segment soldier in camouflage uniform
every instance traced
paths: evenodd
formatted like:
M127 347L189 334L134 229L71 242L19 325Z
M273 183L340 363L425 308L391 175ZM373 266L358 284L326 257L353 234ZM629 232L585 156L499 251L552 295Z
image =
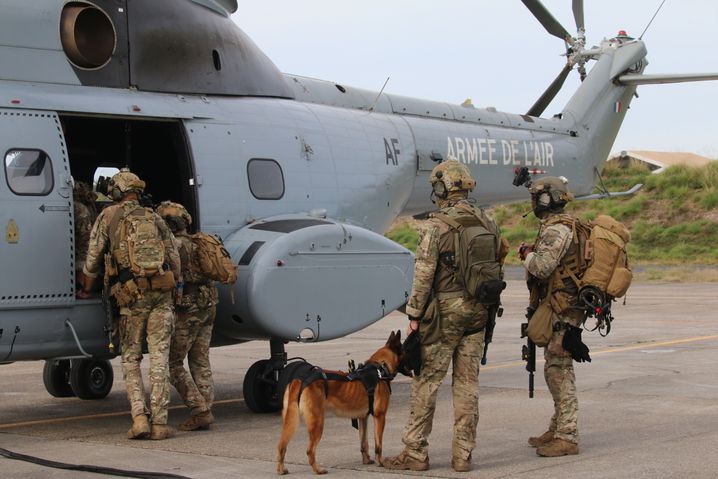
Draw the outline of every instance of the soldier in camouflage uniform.
M452 467L461 473L470 469L472 451L476 443L476 431L479 417L478 406L479 367L484 345L484 328L488 318L487 309L464 292L464 287L454 281L454 270L440 258L454 253L453 235L448 224L438 218L430 217L423 226L416 252L413 287L406 309L410 322L409 330L419 329L421 340L421 372L412 382L410 415L403 437L405 448L400 455L383 459L384 468L421 471L429 469L428 438L431 431L438 390L448 370L449 363L453 361L453 378L452 387L454 411L454 434L452 446ZM474 215L491 231L499 237L499 230L493 219L467 201L468 194L476 185L467 167L450 158L433 169L430 180L440 211L445 214ZM438 323L438 328L429 326L432 316ZM502 259L506 252L506 243L502 242Z
M126 435L131 439L149 438L156 440L164 439L173 436L172 428L167 425L169 400L170 396L168 359L174 320L173 292L174 280L170 286L157 287L153 285L155 277L148 279L132 277L139 290L134 301L120 308L120 320L119 325L123 374L134 423ZM100 272L106 253L113 253L122 240L118 237L120 220L130 214L147 214L138 202L139 196L144 191L145 183L127 169L115 174L110 183L110 194L117 203L105 208L99 215L93 227L83 273L86 277L84 289L77 294L79 298L89 297L93 282ZM165 262L175 278L181 278L180 259L171 234L164 221L150 209L165 250ZM151 389L149 411L146 405L145 394L140 367L143 340L146 338L150 357L150 376ZM117 277L108 277L109 284L117 284Z
M182 205L166 201L158 205L157 212L166 222L178 242L184 282L183 291L176 304L177 318L170 350L170 380L191 412L191 417L177 427L181 430L207 429L214 420L211 409L214 398L214 389L209 358L210 344L218 299L218 293L211 280L203 276L197 265L193 262L195 246L187 230L193 219ZM187 356L190 373L184 368L184 361Z
M92 189L87 183L80 181L76 181L73 190L74 223L75 235L75 269L78 277L84 266L90 239L90 234L94 223L97 217L97 210L95 204L97 196Z
M537 448L537 455L550 457L579 454L577 426L578 406L572 355L564 349L564 337L569 327L581 327L583 319L583 311L569 308L578 302L578 289L572 281L564 281L553 273L565 267L564 262L573 257L578 246L574 241L574 234L570 226L574 218L564 212L564 205L573 199L565 178L545 177L533 182L529 188L534 213L542 222L534 245L530 246L522 244L518 251L527 272L529 288L539 288L539 301L551 301L553 313L553 335L544 350L545 363L544 368L545 379L554 402L554 412L547 431L540 436L528 438L529 445ZM550 289L551 296L546 295Z

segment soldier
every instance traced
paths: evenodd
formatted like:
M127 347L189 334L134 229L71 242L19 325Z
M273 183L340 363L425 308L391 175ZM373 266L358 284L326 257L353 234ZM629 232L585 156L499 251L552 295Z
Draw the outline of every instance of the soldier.
M87 183L80 181L76 181L73 190L73 196L75 239L75 264L76 276L79 280L81 272L84 266L90 239L90 234L94 223L97 217L97 209L95 203L97 196L91 187Z
M157 212L165 221L177 240L184 282L182 293L177 299L177 319L170 349L170 380L191 412L190 418L179 425L178 429L185 431L200 429L207 429L214 420L211 409L214 398L214 389L209 359L210 343L218 298L218 293L211 280L204 276L194 260L194 252L195 246L187 230L192 221L191 216L181 204L165 201L158 206ZM190 373L185 370L183 362L187 356Z
M498 226L483 210L470 204L467 198L476 183L466 166L450 158L435 167L430 176L430 182L440 210L429 218L423 226L416 254L412 292L405 309L410 321L408 333L419 328L422 361L420 373L412 382L410 416L403 435L404 450L399 455L383 459L383 466L390 469L423 471L429 469L428 438L431 431L438 389L447 372L449 364L453 360L453 379L452 388L455 420L452 448L452 468L458 472L469 472L479 416L478 407L478 383L479 367L484 345L484 328L488 319L487 308L467 294L462 284L457 283L453 258L460 253L454 250L454 238L449 224L438 216L452 218L481 225L492 234L502 258L506 255L507 243L501 242Z
M539 232L533 245L520 244L519 255L527 271L528 284L533 296L539 298L539 302L551 301L553 333L544 351L545 362L544 369L545 380L554 402L554 412L547 431L540 436L529 438L528 443L537 449L537 455L550 457L579 454L577 425L578 405L572 354L564 348L567 331L572 333L571 328L581 327L584 311L570 307L578 302L578 291L575 283L568 278L561 279L561 271L568 271L567 262L573 260L578 246L574 240L574 233L571 226L576 220L564 212L564 206L573 199L565 178L545 177L533 182L529 188L534 213L541 221Z
M123 373L134 423L126 435L131 439L151 438L158 441L173 436L173 429L167 425L169 397L168 361L171 336L174 323L174 311L172 295L175 285L174 278L181 278L179 255L173 241L172 235L163 220L150 209L142 208L138 201L146 184L128 170L124 169L112 177L109 185L110 195L116 203L104 209L99 215L92 229L88 253L83 272L86 277L84 289L78 293L78 297L87 298L104 259L105 263L105 279L120 308L120 320L119 325ZM150 376L151 389L149 419L140 367L143 340L146 338L150 357ZM151 269L151 265L159 262L159 267Z

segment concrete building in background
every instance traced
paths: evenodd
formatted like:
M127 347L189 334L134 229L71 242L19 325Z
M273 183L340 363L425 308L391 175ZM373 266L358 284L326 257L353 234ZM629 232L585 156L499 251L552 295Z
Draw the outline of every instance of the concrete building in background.
M621 151L620 153L612 155L607 161L610 163L617 163L619 167L637 166L642 165L646 166L654 173L659 173L669 166L678 165L685 165L699 167L704 166L715 160L692 153L680 152L647 151L641 150L632 150L630 151Z

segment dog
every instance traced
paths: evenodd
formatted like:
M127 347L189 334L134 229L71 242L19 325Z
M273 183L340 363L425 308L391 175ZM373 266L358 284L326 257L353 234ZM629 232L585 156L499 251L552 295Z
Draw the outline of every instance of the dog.
M323 433L326 409L331 410L336 416L357 420L360 438L360 447L363 464L374 464L368 452L367 425L367 418L371 413L374 417L375 449L376 463L381 465L382 453L382 440L391 392L389 383L398 372L407 373L402 366L402 355L401 331L391 332L386 344L379 349L362 365L355 372L327 371L308 365L311 371L302 378L293 378L286 388L283 397L282 430L277 449L277 473L281 475L289 473L284 463L287 446L298 426L300 413L307 427L309 438L307 452L308 460L315 474L323 474L328 472L316 463L316 449ZM374 399L370 405L370 395ZM370 390L374 381L373 392Z

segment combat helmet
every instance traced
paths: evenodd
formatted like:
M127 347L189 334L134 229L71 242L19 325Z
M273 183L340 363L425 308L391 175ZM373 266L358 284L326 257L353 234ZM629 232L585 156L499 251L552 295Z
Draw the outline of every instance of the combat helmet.
M432 186L433 192L439 199L446 199L451 192L460 191L466 191L467 193L475 188L476 182L471 176L471 174L467 166L459 162L451 156L447 160L434 167L430 176L429 180Z
M188 226L192 224L192 218L184 206L178 203L173 202L169 201L163 201L157 206L156 211L161 217L165 219L170 218L179 218L185 221L186 225Z
M130 192L142 193L144 191L146 184L136 175L127 168L124 168L111 178L108 184L108 191L112 199L116 201L122 198L123 195Z
M560 210L570 201L575 199L568 187L568 180L564 177L558 177L546 176L533 181L528 188L531 196L534 213L538 216L543 212Z

